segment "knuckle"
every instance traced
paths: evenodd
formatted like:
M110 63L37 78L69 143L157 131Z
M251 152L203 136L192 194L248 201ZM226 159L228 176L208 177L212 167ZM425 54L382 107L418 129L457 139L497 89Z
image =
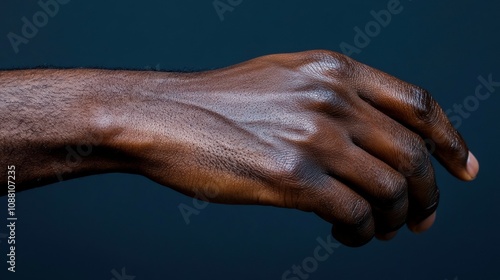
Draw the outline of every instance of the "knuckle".
M352 69L353 63L352 59L351 59L346 56L332 51L324 50L316 50L314 51L306 52L306 59L308 62L307 66L309 66L304 69L315 71L314 72L328 75L329 74L343 74L350 73L349 71Z
M311 82L304 91L304 100L308 103L317 104L321 105L322 104L333 104L335 101L335 94L327 84L320 82Z
M379 201L378 205L381 210L391 210L400 207L406 200L408 190L408 186L406 178L400 175L393 175L387 177L382 183L380 192L379 193L378 201Z
M411 86L411 99L409 102L413 109L413 111L417 119L425 124L431 123L434 119L434 109L435 104L432 97L428 91L420 87L416 86Z
M427 152L421 144L422 143L417 143L408 148L407 152L408 156L414 164L412 165L419 165L426 161L428 157L427 156Z
M458 160L462 161L461 164L465 163L468 157L468 150L467 148L461 139L461 137L457 135L450 140L448 146L447 145L448 153L449 153L456 156Z
M332 83L331 79L324 81L316 79L308 79L299 90L300 96L297 100L297 105L303 108L315 111L327 112L336 116L351 116L355 114L355 105L351 94L348 89L346 89L343 82L336 83Z
M411 168L411 175L416 177L420 177L427 176L430 166L430 160L428 156L427 157L425 152L421 152L419 157L417 157L413 158L413 160Z
M306 165L302 155L299 152L293 151L285 154L279 155L273 162L267 173L274 182L278 181L279 185L288 184L298 185L302 182L306 172Z
M300 209L306 211L312 211L314 202L311 202L322 190L316 182L318 181L318 171L298 153L289 153L285 156L281 156L274 161L272 167L267 172L268 184L275 192L279 193L282 200L281 205L285 207Z
M372 211L371 207L367 202L362 200L358 200L358 201L352 203L351 206L349 218L344 222L351 227L358 228L363 228L366 224L371 219L372 215Z
M413 175L415 176L423 174L428 170L429 166L430 159L429 154L424 144L420 141L412 141L410 145L406 148L405 153L405 158L406 162L404 164L403 174L409 176Z
M306 150L307 147L316 147L317 145L316 141L323 135L324 120L317 113L305 113L303 114L296 115L299 120L286 127L282 127L277 130L272 132L273 137L285 145L293 147L288 151L283 152L284 154L277 155L275 159L276 161L276 165L283 165L278 168L284 172L291 169L300 169L299 166L306 165L306 158L310 151Z

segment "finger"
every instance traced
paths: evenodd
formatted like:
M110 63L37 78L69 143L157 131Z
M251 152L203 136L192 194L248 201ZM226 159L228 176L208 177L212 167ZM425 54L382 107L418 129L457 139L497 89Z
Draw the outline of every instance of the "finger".
M427 230L434 224L436 217L436 212L435 212L419 223L409 223L407 224L409 229L414 232L417 233L421 233Z
M375 236L378 240L387 241L388 241L392 239L397 235L397 231L394 231L389 233L383 234L377 234L376 232Z
M325 159L325 164L330 174L334 177L339 179L354 190L371 204L376 228L375 230L377 234L384 234L395 231L405 224L408 208L408 202L407 183L405 177L382 161L374 157L365 151L354 145L345 151L346 156L336 154L334 161L329 157Z
M374 221L371 210L370 204L355 192L339 181L325 174L324 177L320 180L321 186L313 195L309 196L305 203L319 216L333 225L332 230L333 236L340 242L348 246L355 247L361 246L367 243L373 238L375 231Z
M363 65L361 68L365 78L360 82L356 83L359 96L367 102L387 115L413 130L423 138L437 159L450 173L459 178L465 180L472 180L477 174L479 166L474 156L469 151L462 137L451 124L446 115L442 109L427 91L419 87L409 84L387 74L367 66Z
M407 222L415 224L420 222L429 216L436 210L439 199L439 192L435 181L434 170L431 163L429 154L422 139L413 132L407 129L400 124L372 108L364 108L369 111L370 121L366 120L362 121L361 127L355 130L352 137L355 143L370 154L386 163L405 177L408 187L408 213ZM373 126L369 124L374 122L378 122L379 126Z

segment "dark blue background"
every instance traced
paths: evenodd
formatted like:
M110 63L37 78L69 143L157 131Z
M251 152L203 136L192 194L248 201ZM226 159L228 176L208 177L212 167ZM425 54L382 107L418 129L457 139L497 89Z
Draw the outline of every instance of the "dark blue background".
M122 267L137 280L146 279L281 279L283 272L313 254L317 236L325 237L330 231L330 225L311 214L271 207L210 205L186 225L178 209L180 202L191 206L193 200L139 176L110 174L73 180L21 193L17 196L17 271L15 275L6 273L6 241L0 238L0 279L112 279L112 269L120 271ZM57 67L156 68L167 70L203 69L222 67L265 54L315 49L340 50L339 44L344 41L353 45L354 26L364 27L372 18L369 11L385 9L388 1L279 1L245 0L220 20L211 1L93 1L71 0L26 44L19 45L19 53L15 54L7 38L7 32L21 33L21 16L31 18L40 8L35 1L2 0L0 4L0 68L19 68L46 65ZM499 137L498 113L500 88L495 92L464 120L459 129L481 163L480 176L472 183L462 183L437 166L437 179L442 191L442 198L435 227L422 235L414 235L404 228L392 242L375 241L356 249L340 246L308 279L500 279L499 227L500 213L498 174L500 151L497 146ZM430 90L445 110L474 94L479 75L500 81L499 1L439 1L401 0L402 10L360 54L353 54L353 58ZM4 196L0 200L0 222L5 223L7 201ZM6 233L5 226L0 226L0 233Z

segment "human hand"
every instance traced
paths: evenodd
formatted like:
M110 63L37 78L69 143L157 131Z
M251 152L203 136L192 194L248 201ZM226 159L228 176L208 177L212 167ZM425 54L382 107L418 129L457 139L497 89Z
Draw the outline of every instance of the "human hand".
M178 75L176 85L179 90L165 89L153 99L149 93L144 94L126 110L131 113L126 123L135 130L123 146L141 159L140 173L160 183L171 187L183 193L221 203L270 205L312 211L333 225L332 233L337 240L349 246L361 246L376 236L385 240L406 223L413 232L421 232L432 225L439 198L439 193L426 144L431 148L432 155L453 175L463 180L472 180L478 172L478 163L457 131L453 128L443 111L426 91L337 53L326 51L310 51L300 53L269 55L219 70Z

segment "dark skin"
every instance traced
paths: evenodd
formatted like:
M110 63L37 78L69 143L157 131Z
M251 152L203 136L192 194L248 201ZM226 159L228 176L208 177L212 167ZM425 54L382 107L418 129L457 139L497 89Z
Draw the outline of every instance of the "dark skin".
M332 235L347 246L361 246L376 236L381 239L389 239L405 224L414 232L425 231L434 221L439 195L426 143L433 147L432 154L452 174L462 180L473 180L480 166L460 135L452 126L443 111L426 91L337 53L326 51L309 51L300 53L269 55L219 70L195 73L166 73L162 72L77 69L71 70L21 70L0 72L0 140L1 166L16 165L16 191L36 187L66 179L107 172L123 172L140 174L185 194L220 203L269 205L311 211L333 225ZM68 154L68 147L75 149L86 145L92 149L81 161L72 161ZM1 175L2 194L6 194L7 177Z

